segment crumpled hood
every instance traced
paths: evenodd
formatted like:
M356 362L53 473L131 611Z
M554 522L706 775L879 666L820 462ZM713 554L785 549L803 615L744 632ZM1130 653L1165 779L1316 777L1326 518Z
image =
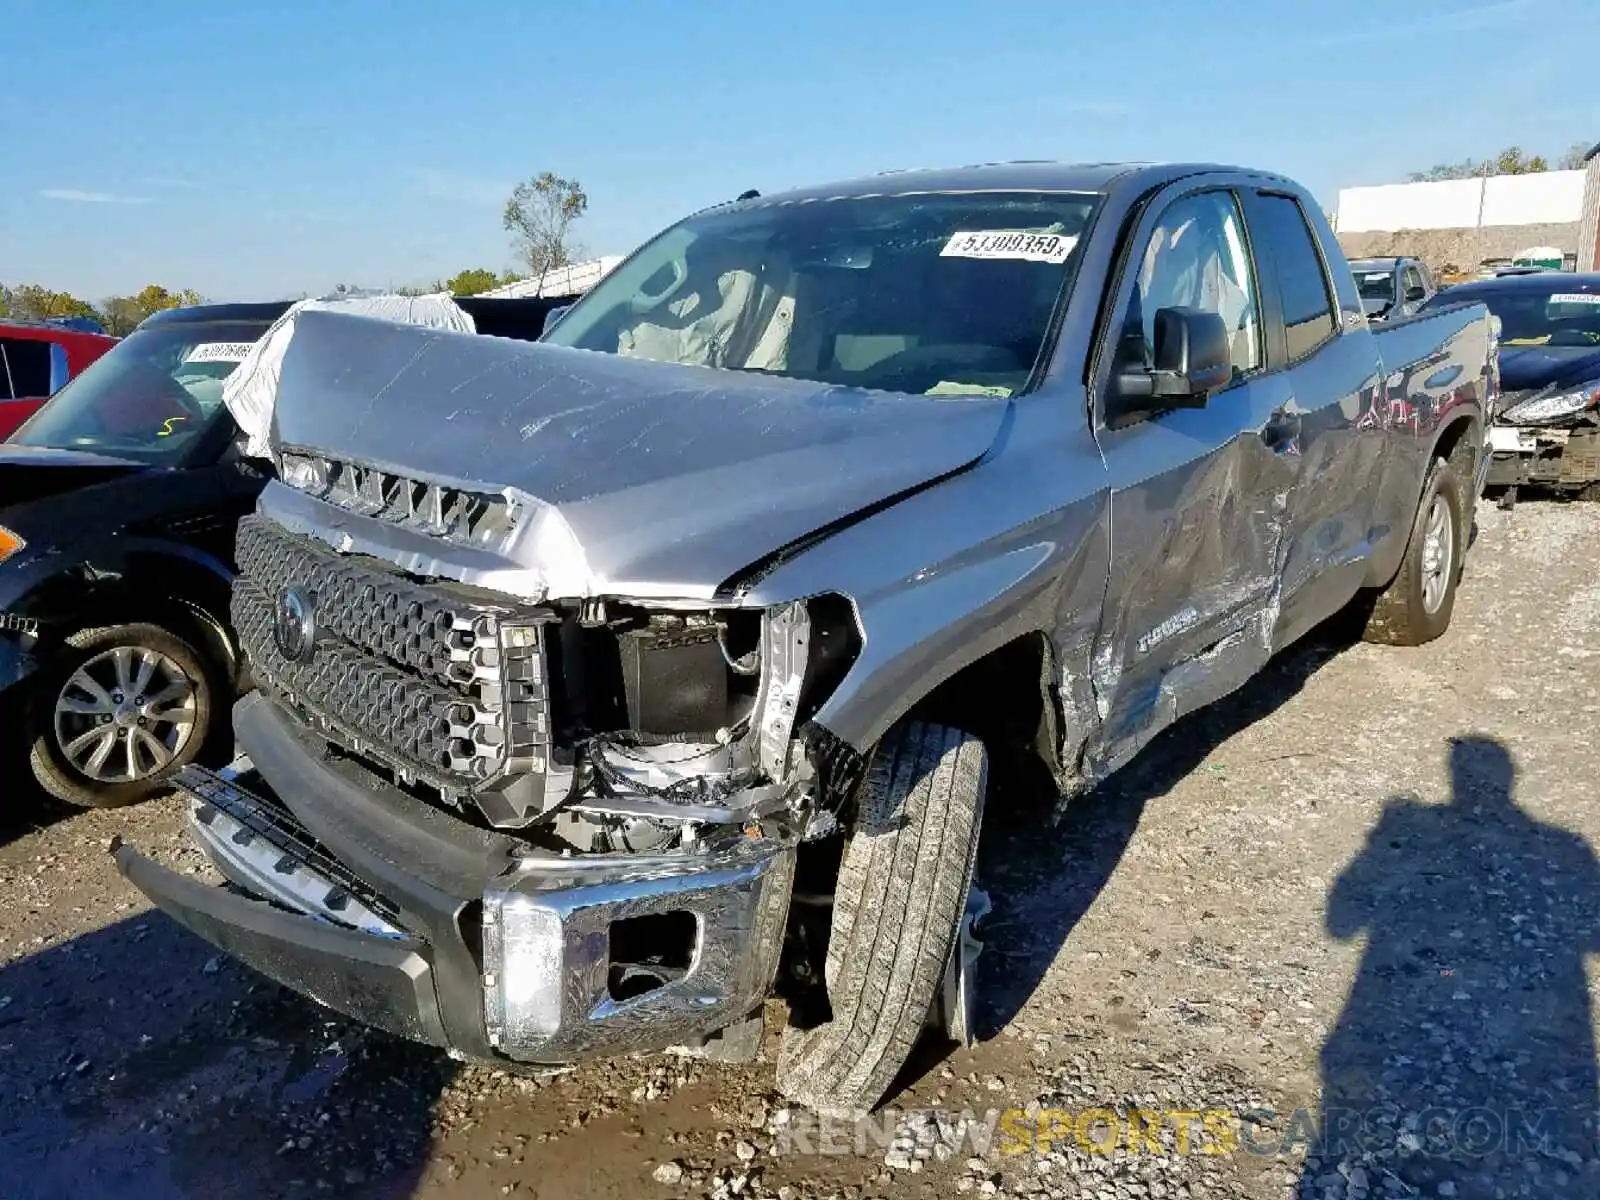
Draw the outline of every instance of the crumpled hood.
M1502 388L1507 392L1529 391L1552 385L1563 386L1580 384L1600 377L1600 348L1532 346L1522 347L1501 345L1499 359Z
M389 324L330 312L303 312L282 369L271 438L275 449L301 449L415 478L520 494L556 510L581 555L589 594L706 596L747 566L799 539L975 462L992 446L1012 401L993 397L928 397L858 390L758 374L684 367L585 351ZM552 598L567 598L580 589L569 585Z

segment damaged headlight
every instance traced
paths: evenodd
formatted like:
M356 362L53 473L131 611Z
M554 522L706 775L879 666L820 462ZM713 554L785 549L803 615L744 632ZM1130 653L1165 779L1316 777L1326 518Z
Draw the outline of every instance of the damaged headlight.
M1537 395L1516 405L1502 414L1502 421L1513 424L1530 424L1547 423L1574 415L1600 402L1600 378L1572 388L1546 395Z

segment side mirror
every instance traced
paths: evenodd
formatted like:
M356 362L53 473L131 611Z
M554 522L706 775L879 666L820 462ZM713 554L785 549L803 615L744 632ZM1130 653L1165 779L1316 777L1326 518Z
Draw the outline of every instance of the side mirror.
M1226 326L1219 314L1194 307L1170 307L1157 310L1154 322L1154 366L1119 372L1114 382L1120 409L1146 412L1170 408L1203 408L1211 392L1225 386L1232 378L1231 344Z
M1405 301L1409 303L1419 302L1427 298L1427 293L1426 288L1420 285L1413 285L1405 289L1404 297Z
M572 302L549 309L545 315L541 331L541 337L547 335L559 322L573 306Z

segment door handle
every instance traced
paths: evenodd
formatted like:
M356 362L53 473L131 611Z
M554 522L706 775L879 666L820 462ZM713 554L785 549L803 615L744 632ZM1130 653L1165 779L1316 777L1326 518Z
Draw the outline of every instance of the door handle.
M1279 453L1297 452L1302 428L1302 418L1300 414L1280 408L1273 411L1262 427L1260 433L1261 440L1271 449Z

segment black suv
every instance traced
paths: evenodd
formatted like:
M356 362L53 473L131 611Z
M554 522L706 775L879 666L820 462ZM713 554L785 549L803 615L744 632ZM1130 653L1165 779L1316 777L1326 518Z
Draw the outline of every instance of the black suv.
M222 401L223 381L289 306L288 302L188 306L154 315L60 392L0 447L0 706L8 710L0 728L22 731L22 746L42 787L58 798L83 806L114 807L136 802L161 789L167 776L202 753L215 736L223 752L231 743L228 715L246 673L228 619L235 530L265 484L270 465L239 453L239 429ZM458 298L480 334L531 341L572 297Z
M222 381L289 304L282 302L194 306L154 315L71 383L0 446L0 697L21 737L0 760L0 771L24 752L44 789L74 804L107 807L135 802L156 790L169 772L200 754L216 729L227 737L227 716L240 675L236 645L226 625L234 529L265 483L264 467L237 454L237 428L222 402Z

